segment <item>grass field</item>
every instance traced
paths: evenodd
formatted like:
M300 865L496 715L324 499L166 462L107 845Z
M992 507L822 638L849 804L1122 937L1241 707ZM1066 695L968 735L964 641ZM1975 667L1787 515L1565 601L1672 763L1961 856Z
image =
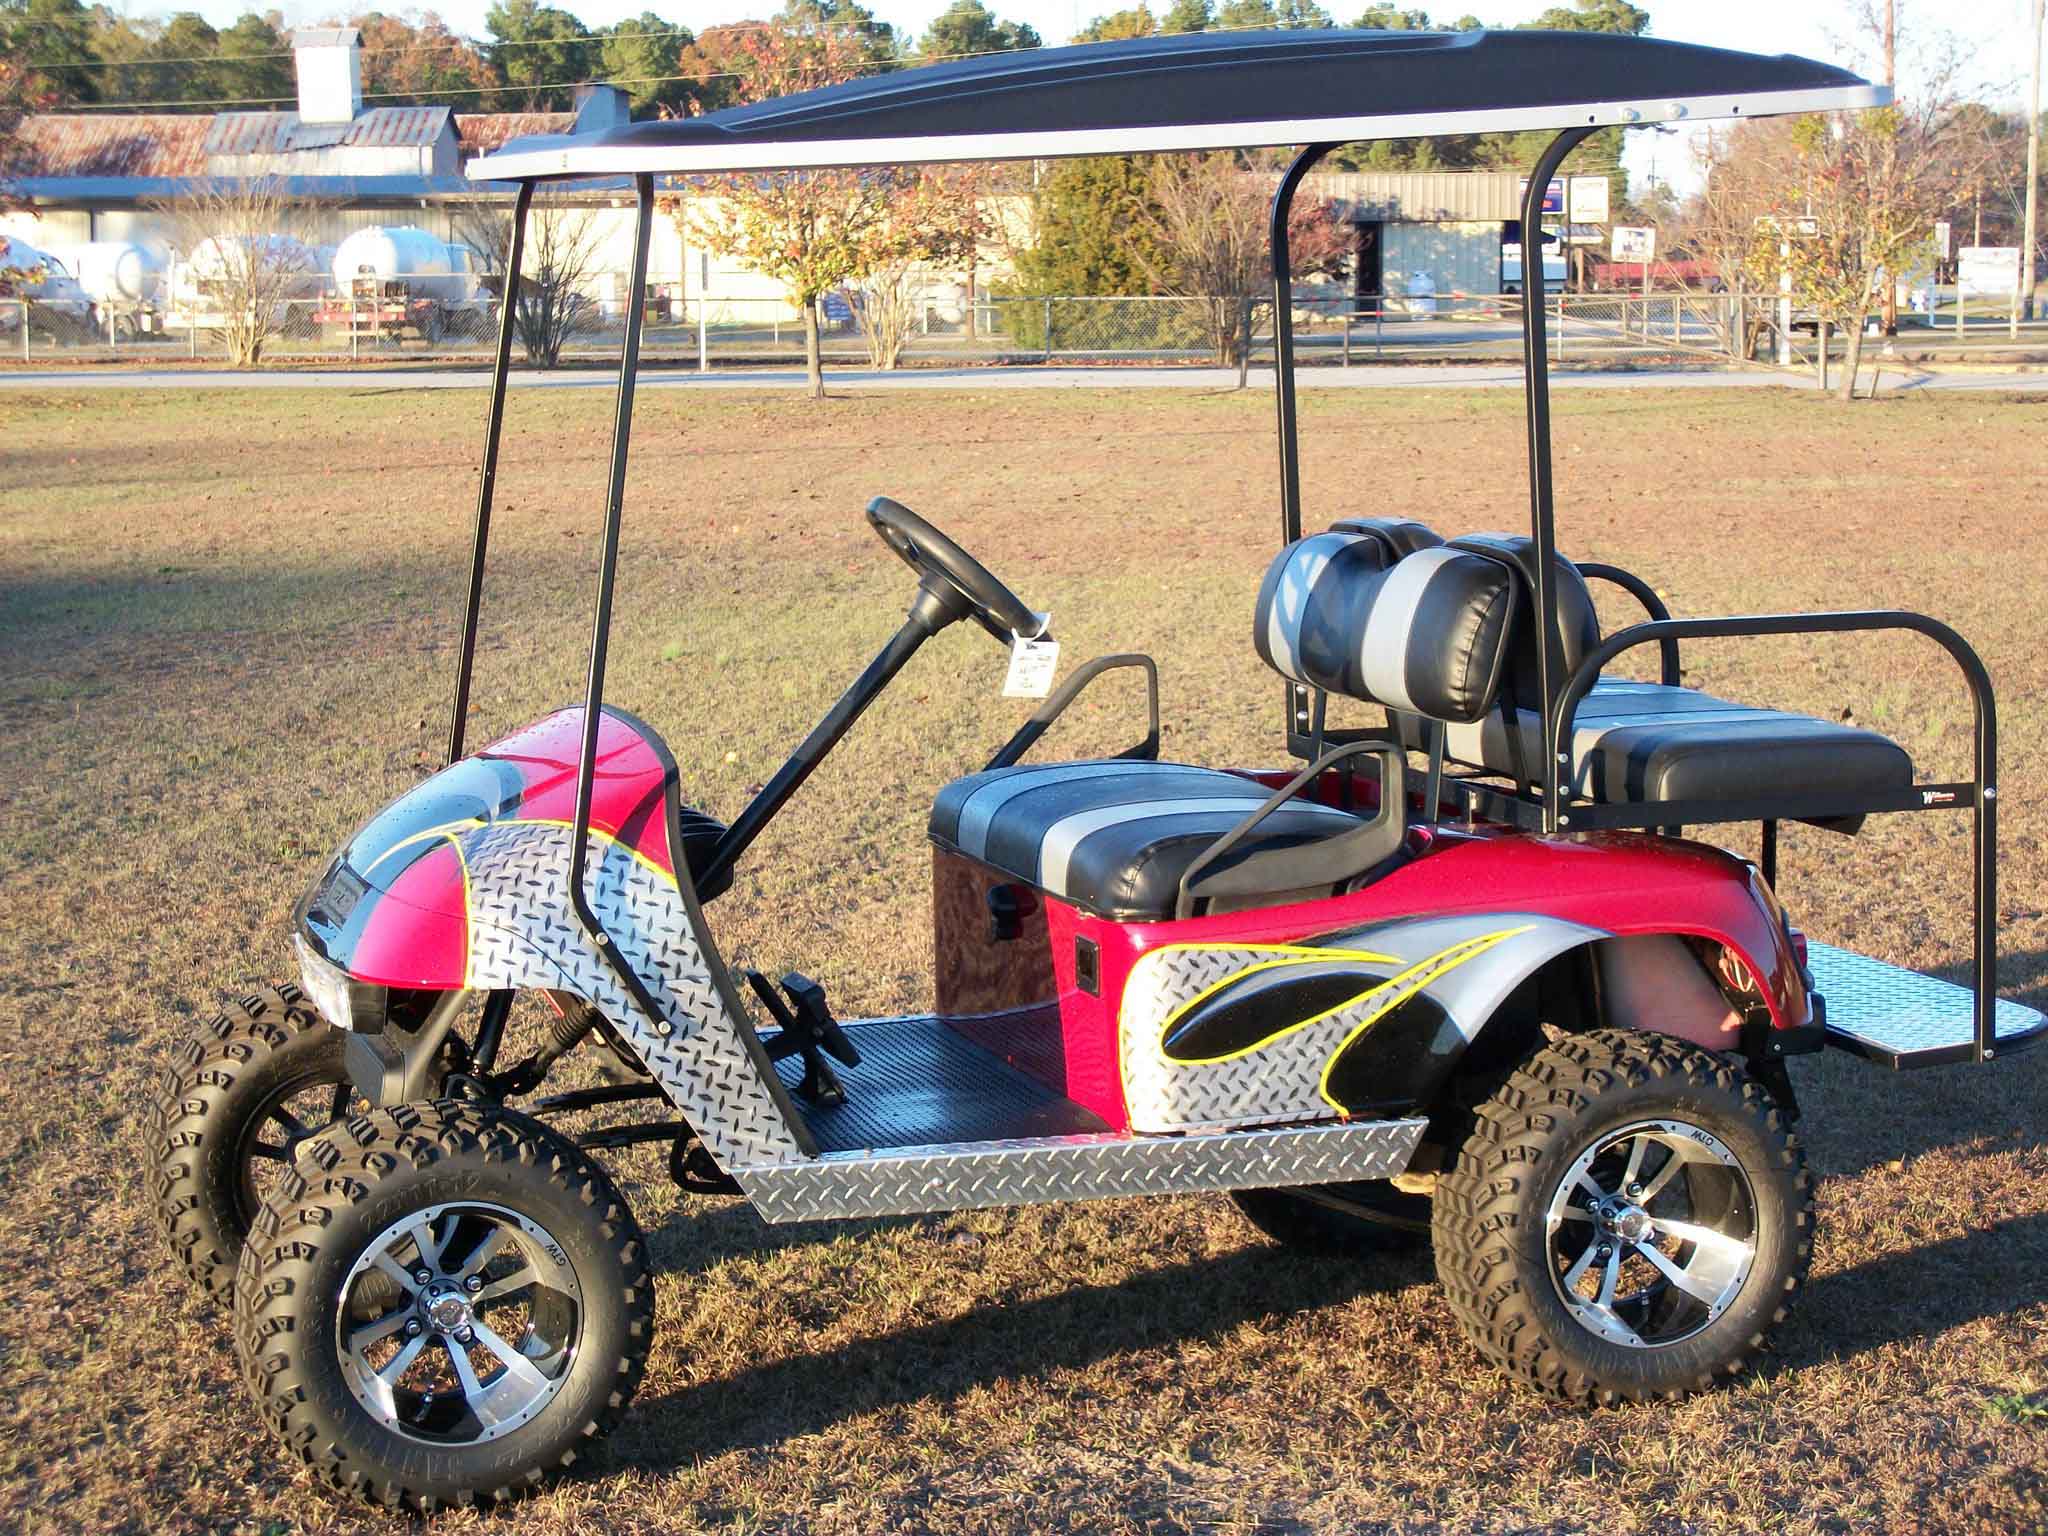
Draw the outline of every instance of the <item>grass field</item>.
M652 1153L617 1163L661 1265L658 1337L637 1407L592 1468L507 1516L446 1519L446 1531L947 1531L2022 1532L2048 1527L2048 1052L1991 1066L1891 1076L1832 1055L1795 1064L1823 1220L1811 1288L1760 1370L1682 1405L1577 1413L1524 1394L1478 1363L1439 1301L1426 1253L1340 1264L1271 1248L1219 1197L770 1230L736 1203L678 1196ZM227 996L289 973L288 911L333 844L438 760L466 554L481 395L363 392L0 397L0 1528L95 1531L400 1530L317 1495L269 1443L243 1393L224 1322L171 1274L149 1223L137 1113L175 1041ZM876 491L924 511L1057 620L1069 664L1102 649L1147 649L1161 659L1168 755L1205 763L1273 762L1279 691L1247 643L1252 595L1277 531L1269 399L1168 393L771 399L664 391L642 402L610 692L666 733L690 800L729 817L899 621L910 581L859 516ZM2048 1005L2048 644L2048 401L1956 397L1852 407L1783 394L1571 393L1558 399L1559 526L1566 551L1640 569L1681 613L1902 605L1947 618L1978 644L2001 688L2007 991ZM931 966L923 819L935 788L978 764L1029 708L997 697L1004 658L970 625L937 640L776 823L711 918L734 959L820 976L843 1016L925 1007ZM606 399L513 396L472 742L580 692L607 445ZM1304 402L1308 517L1396 511L1458 533L1522 520L1520 402L1447 391L1309 396ZM1780 891L1812 934L1916 967L1952 964L1967 936L1967 830L1961 817L1875 823L1861 839L1789 832ZM1888 731L1932 778L1967 775L1968 698L1931 644L1820 638L1698 647L1687 681ZM1079 753L1136 739L1138 700L1112 692L1046 747Z

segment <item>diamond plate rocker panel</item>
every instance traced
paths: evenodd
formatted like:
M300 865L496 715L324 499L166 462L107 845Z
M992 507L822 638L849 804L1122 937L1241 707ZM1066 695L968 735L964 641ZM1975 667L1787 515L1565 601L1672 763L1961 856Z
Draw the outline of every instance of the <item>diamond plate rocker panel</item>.
M1937 1052L1945 1059L1974 1047L1974 990L1815 941L1809 945L1809 964L1817 990L1826 1000L1826 1030L1839 1046L1901 1065ZM1996 1042L2009 1049L2048 1030L2048 1017L2033 1009L2001 998L1994 1007Z
M1130 1137L1111 1134L828 1155L812 1162L735 1168L736 1178L762 1217L773 1222L910 1214L1124 1196L1307 1185L1388 1177L1406 1169L1428 1121L1420 1118L1174 1137Z
M591 908L662 1008L663 1018L650 1021L580 927L566 899L572 829L562 823L524 821L493 824L458 839L469 896L468 986L475 988L561 987L585 997L618 1029L721 1165L760 1164L804 1156L739 1031L748 1024L731 1016L720 997L674 877L592 828L587 888Z

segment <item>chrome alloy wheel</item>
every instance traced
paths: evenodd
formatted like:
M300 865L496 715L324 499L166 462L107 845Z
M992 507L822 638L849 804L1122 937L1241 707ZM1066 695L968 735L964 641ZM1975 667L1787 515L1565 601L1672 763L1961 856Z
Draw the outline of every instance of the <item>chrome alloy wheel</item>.
M351 1394L377 1422L407 1439L438 1445L483 1443L511 1432L545 1409L567 1377L584 1321L580 1289L566 1252L545 1228L514 1211L488 1203L437 1204L403 1216L380 1232L356 1260L343 1284L335 1325L338 1357Z
M1738 1296L1755 1260L1758 1235L1757 1204L1748 1176L1725 1144L1702 1128L1681 1120L1661 1119L1632 1124L1602 1135L1574 1161L1552 1193L1546 1220L1551 1277L1561 1300L1577 1321L1604 1340L1635 1348L1658 1348L1690 1338L1714 1323Z

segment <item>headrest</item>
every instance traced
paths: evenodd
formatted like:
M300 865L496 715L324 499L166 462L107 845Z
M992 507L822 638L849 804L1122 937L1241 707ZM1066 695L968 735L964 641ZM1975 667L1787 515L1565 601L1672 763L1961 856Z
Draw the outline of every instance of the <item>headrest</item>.
M1423 548L1438 547L1445 543L1444 539L1427 526L1417 521L1398 518L1357 518L1339 520L1331 525L1330 531L1358 534L1379 541L1390 562Z
M1309 537L1285 548L1270 566L1261 587L1255 611L1254 642L1259 656L1289 680L1396 710L1465 724L1482 718L1497 696L1517 600L1517 577L1496 558L1449 548L1425 548L1390 562L1378 540L1359 533L1332 532Z
M1515 571L1521 597L1509 639L1508 656L1514 700L1518 707L1540 710L1534 584L1536 565L1533 539L1526 535L1484 533L1457 538L1448 547L1469 551L1501 561ZM1555 587L1564 665L1567 675L1602 641L1596 609L1588 586L1575 565L1561 554L1554 556Z

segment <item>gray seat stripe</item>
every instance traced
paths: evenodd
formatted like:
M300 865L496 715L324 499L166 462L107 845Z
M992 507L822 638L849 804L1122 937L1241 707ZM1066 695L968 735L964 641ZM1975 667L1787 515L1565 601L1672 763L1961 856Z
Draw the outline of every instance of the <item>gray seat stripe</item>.
M974 790L961 804L954 842L962 852L976 858L985 858L991 821L1004 805L1021 794L1050 786L1083 780L1145 771L1146 766L1126 761L1049 765L1008 773Z
M1049 826L1040 843L1038 883L1044 889L1064 896L1070 859L1078 844L1090 834L1122 822L1182 814L1230 811L1242 818L1255 809L1258 802L1237 798L1191 798L1183 799L1138 801L1074 813ZM1335 821L1348 823L1357 820L1351 814L1321 804L1296 800L1289 807L1326 814Z
M1454 550L1433 548L1418 551L1397 562L1388 573L1373 601L1361 642L1361 674L1374 701L1399 710L1414 712L1418 709L1407 689L1406 670L1411 632L1422 597L1432 578L1445 564L1464 557Z
M1357 540L1359 536L1325 533L1300 541L1289 555L1274 590L1266 622L1266 637L1274 668L1290 679L1302 683L1301 665L1296 642L1315 584L1335 553Z

